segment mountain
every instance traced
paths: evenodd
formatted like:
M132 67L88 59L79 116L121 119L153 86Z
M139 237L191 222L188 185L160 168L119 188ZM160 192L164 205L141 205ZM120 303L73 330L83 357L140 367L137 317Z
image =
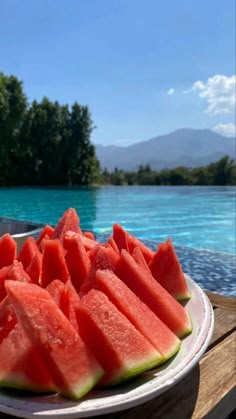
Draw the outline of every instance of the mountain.
M219 134L207 129L202 130L192 129L179 129L171 133L153 138L149 140L137 143L127 147L115 146L110 145L108 146L96 145L96 152L102 168L106 168L111 171L116 167L120 169L129 170L135 170L141 165L149 164L153 169L160 170L166 168L174 168L179 166L194 167L205 165L215 161L226 155L235 159L235 149L236 145L235 138L227 138Z

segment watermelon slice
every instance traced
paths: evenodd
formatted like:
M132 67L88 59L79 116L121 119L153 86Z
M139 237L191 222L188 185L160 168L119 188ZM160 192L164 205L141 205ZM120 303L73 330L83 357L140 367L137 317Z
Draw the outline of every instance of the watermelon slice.
M75 399L79 399L91 389L99 380L103 374L103 370L87 348L68 320L52 299L48 291L34 284L27 284L14 281L6 281L6 288L17 316L33 345L37 346L41 355L51 374L53 381L61 394Z
M113 304L101 291L93 289L82 298L83 305L79 306L77 311L79 328L82 338L104 369L106 373L101 381L101 385L112 385L117 384L132 377L161 363L162 357L156 349L151 344L129 321Z
M95 237L93 233L89 231L87 231L83 233L84 236L92 240L95 240Z
M74 208L68 208L64 213L58 222L55 228L53 235L52 234L52 239L58 239L62 242L63 242L64 234L68 231L73 231L73 232L82 234L81 230L79 226L80 222L80 220L76 211Z
M65 284L59 280L56 279L51 282L50 282L46 288L49 293L54 301L60 309L64 312L64 294Z
M116 251L116 253L120 254L119 249L113 237L111 235L108 239L107 243Z
M54 232L54 228L49 225L46 225L43 229L36 241L37 245L40 251L41 249L41 244L44 239L48 239L47 240L52 238Z
M39 284L41 275L42 263L42 255L38 249L37 250L26 270L27 273L30 277L33 283Z
M15 260L13 264L11 266L3 267L0 271L0 301L1 301L5 298L6 294L5 285L5 281L8 279L25 282L32 282L30 277L29 276L25 271L23 268L22 264L16 260Z
M65 233L63 243L64 247L67 251L65 258L68 269L69 270L70 278L76 289L78 293L83 283L86 279L88 275L91 265L91 263L86 251L82 243L80 234L74 234L74 232L72 236L70 231L69 233Z
M167 241L159 245L157 250L152 259L149 265L151 271L153 276L172 296L178 300L189 299L190 295L186 282L185 277L172 242L169 238Z
M123 249L129 250L128 249L127 233L120 224L116 223L114 223L113 226L113 238L120 252Z
M46 287L51 281L55 279L59 279L63 282L67 281L69 277L69 272L66 263L62 246L59 240L46 240L43 253L42 264L41 283L42 287Z
M141 253L140 247L135 247L132 253L132 256L137 263L150 273L150 270L146 261L144 257L142 251Z
M11 304L10 300L8 296L6 296L0 303L0 345L1 347L1 343L14 327L17 322L17 318L14 310Z
M95 274L98 269L102 270L107 269L111 270L115 270L115 268L119 258L119 254L118 256L113 249L109 249L105 247L101 246L100 246L96 248L96 252L93 255L90 271L80 290L80 295L82 296L86 294L91 288L96 288L96 278Z
M25 270L26 270L32 261L33 258L38 251L38 247L36 242L33 237L28 237L25 241L19 253L17 258L19 262L21 262Z
M136 262L128 252L124 250L122 250L120 259L115 272L126 284L163 322L180 338L184 337L191 333L192 329L192 324L189 315L183 306L174 299L153 277L148 271L136 263Z
M148 306L141 301L112 271L97 271L96 274L97 286L100 291L104 292L110 300L128 319L150 342L160 353L163 357L163 362L165 361L177 353L180 348L180 341L176 335L150 310Z
M56 390L51 377L45 364L44 363L36 346L32 345L21 324L17 323L14 327L1 343L0 348L0 387L6 387L39 392L51 392Z
M8 233L3 235L0 239L0 269L5 266L7 266L11 265L16 257L17 247L16 241L15 241Z

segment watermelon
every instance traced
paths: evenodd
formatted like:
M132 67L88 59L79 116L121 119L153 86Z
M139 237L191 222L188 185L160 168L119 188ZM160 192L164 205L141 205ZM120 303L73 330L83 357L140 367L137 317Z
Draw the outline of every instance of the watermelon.
M37 245L40 251L41 249L41 245L42 241L46 239L47 240L52 238L54 232L54 228L49 225L46 225L43 229L36 241Z
M129 250L128 249L127 233L120 224L116 223L114 223L113 226L113 238L120 252L123 249Z
M149 265L151 271L153 276L172 296L178 300L189 299L190 295L186 282L185 277L176 253L172 242L169 238L167 241L159 245L157 250L152 259Z
M96 278L95 274L98 269L102 269L100 270L106 269L115 270L116 265L118 261L119 257L116 253L112 248L108 249L109 248L102 246L96 247L96 251L93 255L90 271L80 290L80 295L82 296L86 294L91 288L96 287Z
M116 251L116 253L120 254L119 253L119 249L113 237L111 235L108 239L107 243Z
M42 255L39 250L37 250L26 270L27 273L30 277L33 283L39 284L41 275L42 265Z
M74 208L68 208L64 213L58 222L53 233L52 238L53 239L58 239L62 242L63 242L64 234L68 231L73 231L73 232L82 234L81 230L79 226L80 222L80 220L76 211Z
M90 260L80 238L80 234L73 234L72 236L70 232L69 233L65 233L63 243L64 247L67 251L65 258L68 269L69 270L70 278L76 289L78 293L83 283L86 279L90 270L91 264Z
M84 341L105 370L105 374L101 381L100 385L112 385L117 384L153 367L162 362L162 357L149 341L144 337L101 291L93 289L82 298L82 305L78 306L77 312L78 318L79 331Z
M8 296L6 296L0 303L0 345L1 347L1 343L14 327L17 322L17 318L14 310L11 304L10 300Z
M14 260L16 257L17 250L17 246L16 241L9 235L11 234L5 233L0 239L0 269L5 266L7 266L12 265Z
M96 273L97 286L100 291L104 292L110 300L129 320L150 342L160 353L163 357L163 361L165 361L177 353L180 347L180 341L176 335L150 310L148 306L141 301L112 271L98 271Z
M27 269L27 268L30 264L35 254L39 251L38 248L37 244L34 238L32 237L28 237L25 241L19 253L17 258L19 262L21 262L25 270Z
M137 263L149 272L150 272L150 270L146 261L144 257L142 251L141 253L140 247L135 247L132 253L132 256Z
M66 263L63 249L60 241L56 239L57 240L50 240L46 241L43 253L42 264L41 283L42 287L46 287L51 281L55 279L59 279L63 282L67 281L69 277L69 272Z
M1 301L5 298L6 294L5 285L5 281L8 279L17 280L15 281L31 282L31 279L24 269L20 261L15 260L13 264L11 266L3 267L0 271L0 301Z
M14 281L6 281L6 289L18 318L26 332L33 345L36 345L43 360L49 369L52 379L60 393L64 395L75 399L79 399L91 389L99 380L103 374L103 370L96 360L87 348L68 320L53 300L47 290L42 288L35 284L27 284Z
M46 288L49 293L54 301L60 309L64 312L64 294L65 284L59 280L57 279L54 280L48 284Z
M126 284L163 322L181 339L191 333L192 329L192 325L190 317L185 308L172 297L153 277L146 269L136 263L132 256L127 251L122 250L120 259L116 268L116 273Z
M92 240L95 240L95 237L93 233L89 231L87 231L83 233L84 236Z
M0 348L0 387L6 387L39 392L49 392L56 391L56 389L49 372L36 346L31 343L20 323L17 323L1 343Z

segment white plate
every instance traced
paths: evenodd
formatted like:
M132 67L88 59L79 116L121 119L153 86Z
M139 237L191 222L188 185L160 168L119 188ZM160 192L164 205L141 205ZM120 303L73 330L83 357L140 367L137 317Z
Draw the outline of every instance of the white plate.
M20 417L29 418L61 418L65 419L68 418L89 417L123 410L143 403L157 396L166 391L172 386L182 379L197 363L202 355L206 350L212 336L214 325L214 320L213 309L206 295L201 289L193 280L186 276L187 281L192 297L190 301L185 305L191 316L193 324L193 333L183 340L180 351L174 359L157 369L146 372L131 382L110 390L93 390L79 402L68 400L57 395L40 396L19 394L9 391L0 391L0 412L6 413Z

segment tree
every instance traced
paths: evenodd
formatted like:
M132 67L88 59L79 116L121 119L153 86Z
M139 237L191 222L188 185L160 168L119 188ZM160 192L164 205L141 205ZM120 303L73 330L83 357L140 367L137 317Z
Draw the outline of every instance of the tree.
M0 184L12 183L16 174L14 170L14 163L17 152L20 131L24 118L27 107L27 102L26 97L23 92L22 82L13 76L6 76L2 73L0 73Z

